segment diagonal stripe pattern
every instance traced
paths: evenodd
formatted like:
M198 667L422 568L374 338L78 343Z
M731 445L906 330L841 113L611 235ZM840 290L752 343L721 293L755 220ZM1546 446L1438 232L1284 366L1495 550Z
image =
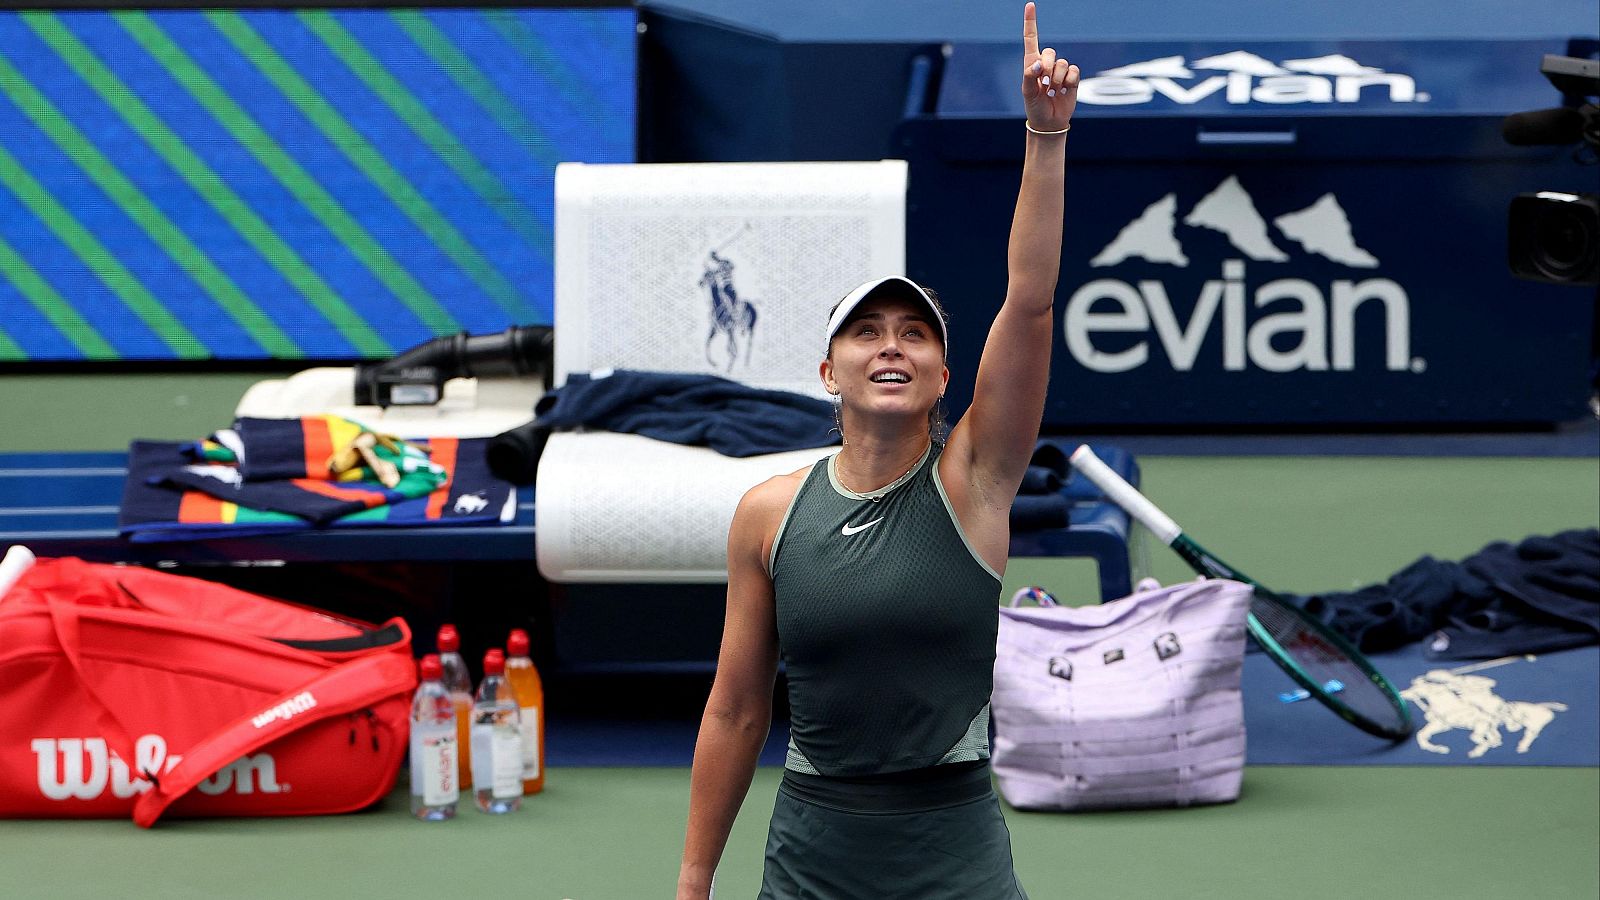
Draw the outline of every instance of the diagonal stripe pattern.
M553 167L557 161L624 162L632 160L632 90L589 70L597 33L619 59L633 56L634 10L453 10L0 12L0 303L22 303L23 319L5 318L0 358L25 359L380 357L435 335L551 321Z
M381 354L392 350L351 310L281 236L276 233L241 198L122 82L50 13L27 15L26 21L158 154L274 267L278 269L357 350L365 354Z
M304 11L298 15L358 77L417 134L420 139L538 252L549 258L554 237L522 203L520 199L486 167L389 71L327 11Z
M440 304L345 207L341 204L256 120L230 96L175 42L171 40L148 14L131 12L118 14L119 23L192 95L241 146L245 147L270 174L410 310L437 333L453 332L459 325Z
M61 112L4 60L0 60L0 90L130 219L159 244L223 310L245 328L263 349L276 356L296 357L301 354L284 333L261 313L167 215L102 153Z
M117 352L40 274L14 247L0 238L0 272L12 285L86 359L116 359ZM24 359L27 355L17 345L15 359ZM16 317L6 317L14 321Z
M518 312L516 290L473 248L453 225L376 148L359 133L317 89L298 74L237 12L220 11L206 14L212 23L357 167L378 187L401 213L408 217L484 290L514 316Z
M173 357L183 359L204 358L207 354L193 334L169 312L95 236L6 150L0 145L0 180L42 224L73 252L83 265L126 305L159 339Z

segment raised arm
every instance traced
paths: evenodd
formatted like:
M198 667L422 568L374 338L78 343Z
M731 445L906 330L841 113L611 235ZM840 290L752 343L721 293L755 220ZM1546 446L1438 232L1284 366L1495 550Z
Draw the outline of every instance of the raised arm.
M717 670L697 740L692 771L687 833L677 892L678 900L706 900L711 881L737 814L751 783L759 754L770 731L778 654L773 588L765 566L766 548L794 490L783 478L775 478L747 492L735 513L728 538L729 574L726 616Z
M992 509L1009 508L1036 442L1044 405L1053 337L1052 310L1060 263L1063 228L1065 150L1070 119L1075 109L1080 72L1052 48L1039 49L1035 4L1029 2L1024 10L1021 90L1027 116L1022 178L1008 245L1008 283L1004 303L990 329L976 379L973 402L951 436L946 454L956 454L955 463L965 466L975 502Z

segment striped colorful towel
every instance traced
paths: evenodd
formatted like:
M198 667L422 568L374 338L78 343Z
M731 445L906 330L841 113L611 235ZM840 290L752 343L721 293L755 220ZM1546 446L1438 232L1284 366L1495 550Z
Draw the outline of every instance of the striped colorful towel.
M135 542L196 539L290 532L319 527L393 527L510 521L515 511L514 487L488 472L485 439L436 438L429 441L432 462L444 470L444 482L437 488L421 496L405 497L375 482L337 482L306 478L259 482L246 481L235 467L214 475L193 473L193 443L137 441L130 447L129 468L119 518L119 530Z
M336 481L370 481L383 479L367 461L394 468L401 480L417 484L407 493L414 496L430 492L444 481L445 470L430 460L427 446L380 434L353 420L330 414L286 419L240 418L231 429L220 430L201 442L183 445L183 453L197 464L207 462L237 466L241 477L248 482L303 478ZM369 447L370 455L357 453L358 446Z

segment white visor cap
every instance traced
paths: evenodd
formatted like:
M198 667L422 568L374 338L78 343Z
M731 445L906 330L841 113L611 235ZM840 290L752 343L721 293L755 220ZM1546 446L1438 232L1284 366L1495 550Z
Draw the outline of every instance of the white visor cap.
M948 350L948 334L946 324L935 303L921 286L907 277L892 275L870 280L854 288L838 305L830 318L827 328L826 341L831 344L832 339L850 318L854 310L867 299L882 294L920 302L926 307L929 321L938 328L942 345Z

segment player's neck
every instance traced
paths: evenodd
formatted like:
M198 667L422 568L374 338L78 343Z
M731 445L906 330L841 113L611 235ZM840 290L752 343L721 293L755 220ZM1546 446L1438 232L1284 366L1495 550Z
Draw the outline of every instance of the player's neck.
M924 427L917 431L876 432L868 429L847 430L844 444L835 462L835 472L843 484L852 491L867 493L889 485L909 473L929 448L930 438Z

